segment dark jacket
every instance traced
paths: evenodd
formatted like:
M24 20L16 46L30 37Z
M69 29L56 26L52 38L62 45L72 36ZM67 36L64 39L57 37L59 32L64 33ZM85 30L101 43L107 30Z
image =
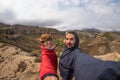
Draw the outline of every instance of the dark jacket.
M89 55L82 52L78 47L79 42L79 38L77 34L75 33L74 33L76 41L75 46L71 48L67 48L65 45L65 48L63 52L63 53L60 58L59 65L60 73L63 79L64 80L71 80L72 76L76 77L75 78L75 80L120 80L120 62L108 61L103 61L99 59L97 59Z

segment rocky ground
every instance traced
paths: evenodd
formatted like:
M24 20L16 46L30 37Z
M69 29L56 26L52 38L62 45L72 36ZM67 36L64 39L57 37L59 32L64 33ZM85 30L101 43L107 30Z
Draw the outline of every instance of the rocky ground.
M28 56L30 55L26 52L25 52L18 48L14 46L6 46L2 43L0 43L0 80L39 80L39 73L40 63L35 62L36 57Z
M79 44L82 46L80 46L83 51L94 56L95 55L104 55L110 53L120 53L120 37L118 34L116 38L113 37L117 35L115 33L114 36L112 36L108 35L111 37L106 37L106 35L105 37L106 33L99 33L98 36L97 34L95 38L92 38L94 39L88 42L86 42Z
M14 46L9 45L9 46L2 43L0 43L0 80L39 80L39 76L40 62L36 62L35 59L36 61L36 57L34 56L30 56L30 53L28 53L22 50L21 49ZM120 54L116 52L112 53L109 53L105 55L93 56L100 59L107 60L119 61L120 59ZM59 77L60 77L59 73L59 69L58 72Z
M116 61L120 61L120 54L116 52L112 53L109 53L104 55L94 56L94 57L104 60L104 61L109 60Z

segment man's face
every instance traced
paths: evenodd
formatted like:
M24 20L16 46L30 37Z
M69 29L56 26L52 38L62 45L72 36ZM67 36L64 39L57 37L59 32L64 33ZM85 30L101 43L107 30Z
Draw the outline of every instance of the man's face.
M67 35L66 33L66 37L64 42L68 49L69 48L74 47L75 41L75 36L72 34L68 33Z

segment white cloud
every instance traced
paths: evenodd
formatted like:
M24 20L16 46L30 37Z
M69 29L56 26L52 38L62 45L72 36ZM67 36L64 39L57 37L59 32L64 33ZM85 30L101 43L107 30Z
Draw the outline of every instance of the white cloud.
M31 22L37 25L43 24L47 26L47 25L51 27L57 27L58 29L71 29L90 28L95 27L93 28L106 29L113 29L120 30L120 22L119 24L120 18L120 1L118 0L46 0L48 1L40 0L0 0L0 20L1 22L14 23L24 23L28 24ZM65 27L66 25L66 28Z

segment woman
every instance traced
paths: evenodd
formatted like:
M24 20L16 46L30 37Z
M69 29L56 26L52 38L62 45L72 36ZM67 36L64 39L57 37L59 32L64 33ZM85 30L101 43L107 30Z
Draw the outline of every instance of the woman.
M42 51L41 56L42 61L40 67L40 80L58 80L57 71L57 57L55 51L56 46L52 46L52 38L50 34L43 34L40 38L41 46L40 47Z

